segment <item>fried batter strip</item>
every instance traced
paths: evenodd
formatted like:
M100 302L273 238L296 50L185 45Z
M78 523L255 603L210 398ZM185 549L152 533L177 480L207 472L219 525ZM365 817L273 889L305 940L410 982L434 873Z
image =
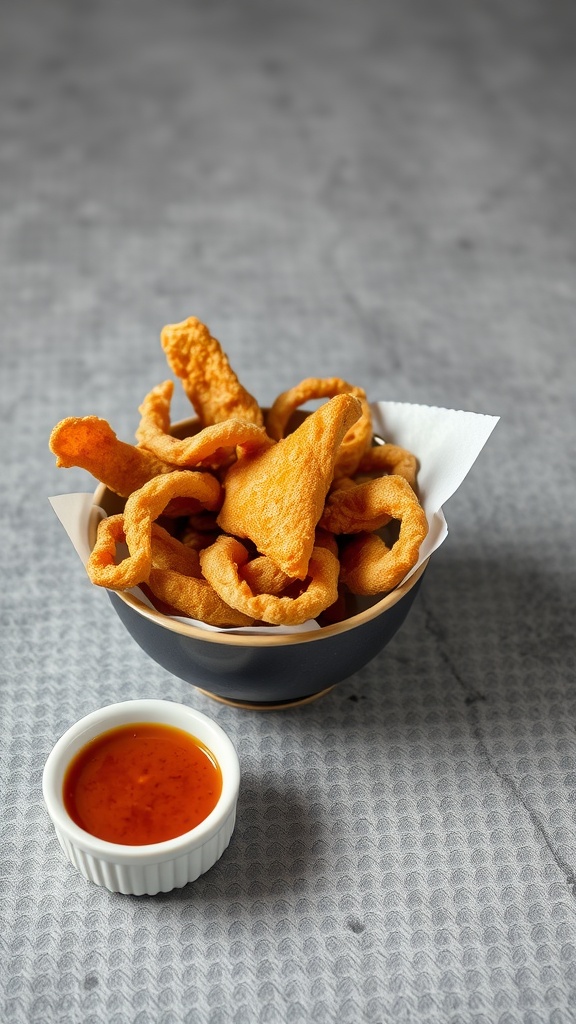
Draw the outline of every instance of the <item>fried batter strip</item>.
M390 549L376 532L359 532L355 529L362 520L360 515L346 532L358 532L357 536L343 545L341 552L341 568L340 579L354 594L371 595L388 592L398 585L407 573L416 563L421 545L428 532L428 525L425 513L409 485L403 478L391 476L358 487L370 487L376 483L382 485L379 489L380 499L384 512L396 520L400 520L399 536ZM364 522L373 523L377 518L369 507L365 506ZM351 491L347 490L340 493L345 497L351 495Z
M153 595L169 605L182 614L214 626L223 627L233 627L248 626L252 624L254 618L228 606L205 579L190 577L176 570L152 567L147 583Z
M339 564L338 559L326 548L314 547L309 563L309 580L305 590L296 598L266 594L254 594L247 582L240 577L240 569L248 560L248 551L241 542L232 537L221 535L211 547L200 553L201 564L204 575L226 603L255 618L276 625L297 625L314 618L324 609L333 604L337 600Z
M390 443L386 443L368 448L361 458L357 468L357 473L366 473L377 472L397 475L405 478L412 488L416 490L416 482L418 467L418 461L412 453L401 447Z
M242 453L248 453L274 444L262 426L236 418L226 419L205 427L191 437L180 440L170 435L170 404L173 391L173 382L168 380L152 389L145 398L139 408L141 419L136 435L140 445L171 465L190 468L201 464L227 461L237 447Z
M185 576L199 578L201 574L198 552L194 549L185 545L157 523L152 524L151 538L152 568L178 571Z
M184 389L204 427L232 418L263 425L263 414L255 398L242 386L218 340L211 336L209 329L194 316L181 322L165 326L161 333L161 343L171 369L182 380Z
M347 393L332 399L307 417L298 429L269 448L238 460L227 472L225 483L225 497L217 522L225 533L252 540L260 554L268 556L287 576L302 580L307 576L308 565L315 539L315 529L324 507L326 494L333 478L335 458L342 438L361 413L360 401Z
M381 477L351 486L346 486L332 491L327 500L319 525L336 534L347 534L378 530L393 518L401 519L404 514L412 513L415 520L426 523L426 517L413 490L404 478L394 475Z
M152 525L172 498L195 496L205 507L213 509L219 506L221 498L221 485L210 473L189 471L175 471L165 476L154 478L128 497L122 517L110 517L99 522L96 543L87 562L87 573L94 584L118 590L125 590L148 580L152 564ZM115 564L116 544L119 538L120 524L130 553L119 564Z
M126 497L156 476L171 473L174 467L159 459L150 452L136 446L120 441L107 421L95 416L69 417L62 420L52 429L49 441L50 450L57 456L57 467L78 467L86 470L119 496Z
M277 567L270 557L262 555L247 561L239 567L239 578L246 583L254 594L267 594L280 595L292 582L292 578Z

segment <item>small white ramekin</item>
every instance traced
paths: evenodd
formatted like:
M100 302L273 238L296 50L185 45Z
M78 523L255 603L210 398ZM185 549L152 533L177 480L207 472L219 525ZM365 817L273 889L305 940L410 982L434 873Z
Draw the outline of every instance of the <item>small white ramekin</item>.
M188 706L165 700L139 699L110 705L93 712L76 723L57 741L46 762L43 775L43 797L61 846L70 862L89 880L114 892L137 895L166 892L192 882L215 864L229 844L235 823L240 777L238 757L232 743L221 727L207 716ZM208 816L193 829L171 840L147 845L135 846L113 843L99 839L79 827L68 815L63 800L63 783L67 767L78 752L95 737L110 729L135 722L156 722L173 726L188 732L210 749L220 766L222 774L222 792L217 804Z

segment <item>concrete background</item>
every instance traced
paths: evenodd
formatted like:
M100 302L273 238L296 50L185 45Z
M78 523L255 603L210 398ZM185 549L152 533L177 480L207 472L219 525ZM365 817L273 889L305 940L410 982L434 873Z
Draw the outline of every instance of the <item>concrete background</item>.
M62 0L4 0L0 13L0 261L3 448L1 689L2 867L2 1019L17 1024L229 1024L334 1023L562 1024L576 1019L574 583L576 214L575 157L576 7L562 0L296 2L137 0L80 5ZM103 415L124 440L132 440L142 396L168 374L158 338L162 325L195 314L211 325L246 387L264 404L307 375L340 375L365 387L370 396L499 414L501 421L469 477L445 509L451 535L432 563L411 617L383 655L316 704L283 714L248 713L215 704L147 659L85 576L46 500L50 494L94 488L82 470L57 471L47 445L50 428L65 415ZM105 703L143 695L188 701L219 720L237 745L244 775L237 830L225 858L193 887L155 899L121 898L85 883L63 860L40 799L41 770L52 744L72 721ZM179 392L174 416L188 412Z

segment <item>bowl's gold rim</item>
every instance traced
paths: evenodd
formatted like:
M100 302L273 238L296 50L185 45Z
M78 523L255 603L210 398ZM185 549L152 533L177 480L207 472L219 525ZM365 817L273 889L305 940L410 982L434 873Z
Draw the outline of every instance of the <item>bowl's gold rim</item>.
M127 605L143 617L172 632L194 639L206 642L245 647L279 647L312 642L345 633L372 620L398 603L416 584L428 566L430 555L406 581L387 594L379 601L353 616L330 626L320 627L316 630L292 634L247 634L232 632L215 632L175 620L143 603L133 594L122 591L111 591ZM172 424L172 432L179 437L186 436L189 426L198 423L197 419L191 418ZM102 499L107 487L100 482L93 495L93 507L102 507ZM308 414L303 410L297 410L293 417L299 421ZM92 519L92 527L95 535L97 521Z

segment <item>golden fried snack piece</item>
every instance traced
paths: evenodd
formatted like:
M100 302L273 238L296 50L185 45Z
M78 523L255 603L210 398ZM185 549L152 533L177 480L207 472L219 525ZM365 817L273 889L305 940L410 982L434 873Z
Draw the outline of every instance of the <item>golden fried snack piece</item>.
M120 496L125 497L158 475L171 473L174 467L159 459L150 452L119 440L107 421L95 416L69 417L62 420L52 429L49 441L50 450L57 456L57 466L67 468L75 466L86 470Z
M356 478L352 478L347 476L340 476L335 479L330 489L330 493L336 490L356 487L360 481Z
M231 418L263 425L263 414L256 400L240 383L217 339L211 336L209 329L195 317L190 317L182 322L165 326L161 333L161 343L171 369L182 380L184 389L204 427Z
M200 578L201 572L198 552L194 549L185 545L157 523L152 523L151 540L152 564L153 568L179 571L186 576Z
M242 454L270 446L274 443L262 426L236 418L227 419L205 427L193 436L180 440L170 435L170 403L173 391L173 381L165 381L150 391L139 408L141 419L136 435L139 445L173 466L190 467L213 461L219 462L226 461L237 447Z
M179 497L171 500L162 513L163 517L172 519L176 518L180 519L200 511L202 507L201 503L198 499L191 497Z
M119 564L115 563L116 545L118 538L118 526L110 526L110 519L103 519L98 526L96 543L87 562L87 572L93 583L112 589L125 590L147 580L152 566L152 525L172 498L182 497L195 497L207 508L217 508L221 498L221 487L217 479L207 472L175 471L164 476L155 477L128 497L122 518L124 534L129 553Z
M209 532L200 531L193 528L186 527L181 536L181 542L187 547L198 552L211 545L220 534L220 530Z
M411 568L416 564L421 545L428 532L428 524L424 513L408 483L401 478L383 478L388 481L401 481L412 496L412 500L407 500L405 495L399 494L387 502L390 513L394 519L401 520L398 540L389 548L377 533L362 532L343 546L340 556L341 567L340 580L353 594L372 595L388 592L398 585Z
M166 380L152 389L145 397L139 408L141 418L135 435L139 445L144 448L148 449L147 441L149 437L153 438L169 434L171 427L171 401L174 389L174 384L172 380Z
M262 555L245 562L238 569L240 579L245 582L254 594L268 594L279 595L293 582L269 557Z
M297 430L269 448L241 458L228 470L225 480L225 498L217 520L224 533L252 540L260 554L268 556L287 576L302 580L308 575L308 564L314 545L315 529L324 507L325 498L333 476L334 466L341 440L361 413L360 401L348 393L331 399L308 417Z
M425 537L427 530L427 521L423 510L414 492L408 482L400 476L392 475L381 477L358 484L353 487L346 486L332 491L327 500L320 522L321 526L337 535L378 530L392 519L401 519L406 515L411 514L414 521L426 526Z
M412 453L402 447L388 443L368 448L361 458L357 468L357 473L369 473L376 472L392 474L400 476L407 480L411 487L415 490L418 467L418 461Z
M318 526L315 532L315 538L314 545L320 547L325 547L333 553L336 558L339 554L338 544L334 535L328 531Z
M339 560L326 548L314 547L309 562L309 581L303 592L297 597L278 596L271 594L254 594L247 582L240 577L240 569L248 560L248 551L242 543L233 537L222 535L215 543L200 554L202 570L205 576L226 603L255 618L275 625L297 625L314 618L325 608L333 604L338 595Z
M331 398L337 395L349 393L361 400L362 412L360 417L343 438L335 466L335 475L353 475L362 455L372 442L372 418L365 391L361 388L350 384L341 378L332 377L328 378L307 378L277 397L266 417L266 430L275 440L279 440L285 436L288 422L293 412L307 401L324 398Z
M101 520L98 525L96 542L87 563L87 573L92 582L100 585L107 586L106 582L101 582L106 576L109 568L116 570L115 560L117 544L125 542L124 521L124 514L117 514ZM145 578L145 566L141 579Z
M152 564L147 585L151 596L169 609L169 614L180 613L215 626L225 627L251 625L252 619L227 606L202 576L197 551L185 546L157 523L153 523L151 536Z
M163 602L169 605L177 612L208 624L220 627L231 627L248 626L252 624L253 618L228 606L204 578L190 577L180 571L153 567L150 572L148 586L153 595Z
M347 617L346 588L339 581L338 586L338 595L335 601L320 613L317 617L319 625L323 627L328 625L332 625L342 620ZM325 530L317 526L315 537L315 546L325 547L337 558L339 558L339 549L337 541L334 535Z
M150 432L154 434L159 433L169 433L171 426L171 401L174 390L174 384L172 380L166 380L155 387L146 395L139 409L142 418L136 432L136 439L145 447L146 434Z
M147 584L141 583L149 597L157 599L162 610L167 614L182 613L217 627L251 625L252 619L226 605L207 582L202 578L197 552L187 548L155 522L151 530L152 566ZM125 539L122 514L102 521L102 535L106 535L108 542L115 545Z
M372 482L373 478L369 476L365 477L358 476L353 479L348 477L340 477L336 479L329 493L320 523L324 527L332 529L336 525L338 534L357 532L365 527L359 525L356 531L353 524L359 524L358 515L365 514L366 510L365 506L366 502L365 492L358 492L358 486ZM365 526L366 530L378 529L386 525L393 518L381 509L376 514L377 526ZM340 492L353 490L354 494L347 503ZM339 497L333 497L338 492Z
M186 546L198 551L212 544L221 531L217 525L216 520L216 513L212 513L205 512L199 514L187 517L185 524L181 527L178 533L178 539Z

